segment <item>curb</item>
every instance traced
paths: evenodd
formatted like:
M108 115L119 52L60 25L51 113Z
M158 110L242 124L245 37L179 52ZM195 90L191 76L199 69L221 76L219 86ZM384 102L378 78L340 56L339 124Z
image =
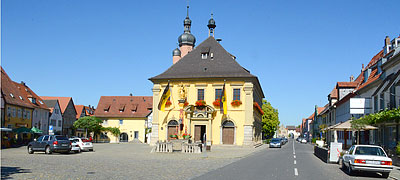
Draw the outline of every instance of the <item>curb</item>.
M391 178L395 180L400 180L397 178L392 176L388 176Z

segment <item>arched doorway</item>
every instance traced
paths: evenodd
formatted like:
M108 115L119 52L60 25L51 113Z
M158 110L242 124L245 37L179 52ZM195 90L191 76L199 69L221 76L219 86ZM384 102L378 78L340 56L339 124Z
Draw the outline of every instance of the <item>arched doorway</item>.
M170 135L176 134L178 129L178 125L179 125L177 121L175 120L171 120L170 122L169 120L168 126L168 130L167 128L168 132L167 131L168 135L167 133L168 140L172 139L170 137Z
M225 144L234 144L235 138L235 126L233 122L228 120L227 120L223 122L222 127L222 143Z
M128 134L126 133L121 133L120 136L120 142L128 142Z

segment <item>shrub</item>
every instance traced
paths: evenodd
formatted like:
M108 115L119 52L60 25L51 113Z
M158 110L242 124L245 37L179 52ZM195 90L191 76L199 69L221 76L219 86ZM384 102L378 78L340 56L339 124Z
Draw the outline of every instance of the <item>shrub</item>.
M316 138L312 138L312 143L316 143L317 138L316 140Z

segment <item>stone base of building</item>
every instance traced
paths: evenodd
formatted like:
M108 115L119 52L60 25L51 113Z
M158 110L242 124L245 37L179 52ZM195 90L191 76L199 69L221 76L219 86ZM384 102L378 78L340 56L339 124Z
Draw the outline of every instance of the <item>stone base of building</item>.
M253 146L255 144L253 140L253 126L251 125L245 125L244 128L244 138L243 145L246 146Z
M152 146L155 146L157 141L159 140L159 135L158 128L159 130L158 124L152 124L152 132L149 144Z

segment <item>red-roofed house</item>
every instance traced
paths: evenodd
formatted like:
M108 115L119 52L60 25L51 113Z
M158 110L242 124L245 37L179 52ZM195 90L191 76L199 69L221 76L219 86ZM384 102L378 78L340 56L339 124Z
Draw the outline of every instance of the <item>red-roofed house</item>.
M119 142L128 142L137 140L145 143L145 132L147 117L152 113L153 100L152 96L101 96L96 110L94 115L99 118L103 120L102 127L117 127L120 129L121 133L120 137L115 137L110 133L105 133L100 135L100 137L96 137L94 138L100 141Z
M34 93L26 84L25 82L17 83L18 82L13 82L17 88L20 92L22 98L24 99L28 99L30 101L28 101L34 109L33 111L32 118L32 127L35 127L43 131L43 134L48 134L49 116L50 110L39 96Z
M34 108L31 103L21 92L13 81L9 77L1 66L1 99L4 106L1 119L2 123L2 127L10 128L12 129L16 129L21 127L32 128L32 115ZM24 139L29 139L27 137L25 133Z
M60 106L63 119L62 126L62 135L66 135L70 136L74 135L73 128L73 124L76 120L76 117L77 113L75 109L74 103L71 97L54 97L46 96L42 96L40 97L44 100L58 100L58 102Z

